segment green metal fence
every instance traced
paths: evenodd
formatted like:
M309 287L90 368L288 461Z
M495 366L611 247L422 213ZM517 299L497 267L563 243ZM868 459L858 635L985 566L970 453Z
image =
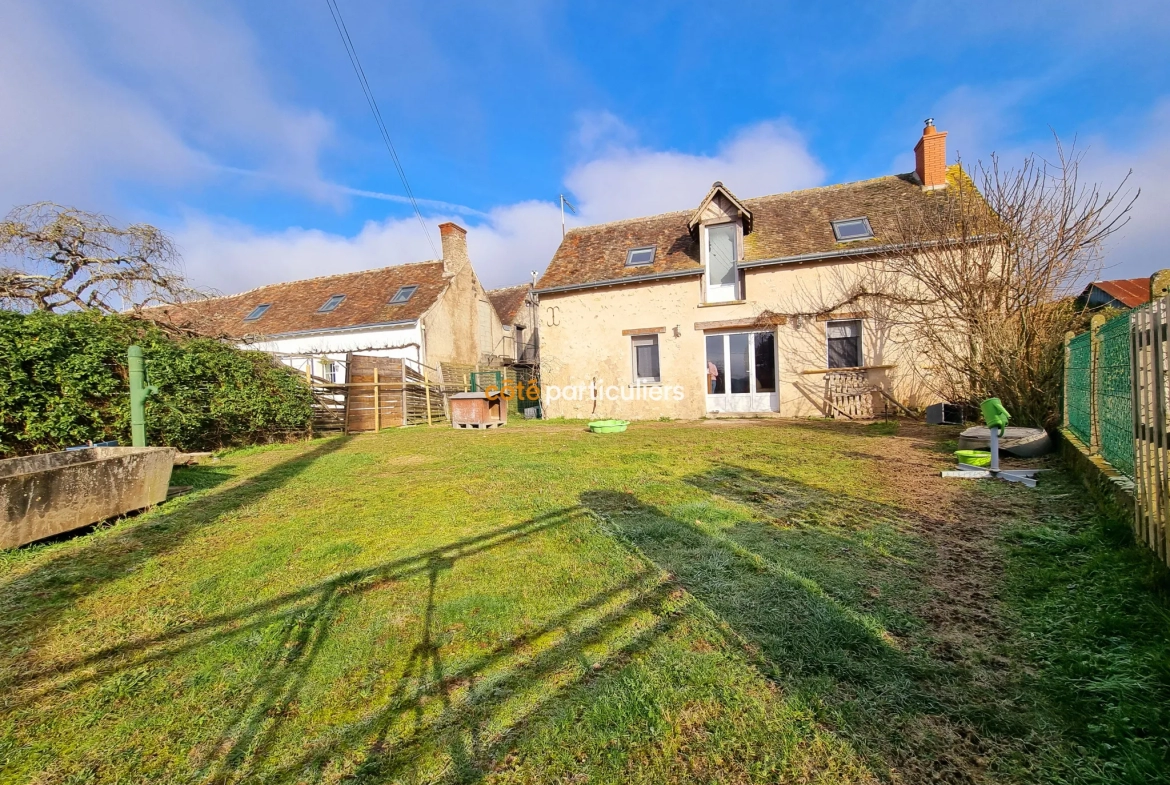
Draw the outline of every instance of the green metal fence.
M1098 333L1099 344L1097 360L1095 402L1100 452L1103 458L1119 472L1130 478L1134 477L1134 454L1130 315L1126 313L1111 320L1100 327Z
M1091 335L1087 332L1073 338L1069 343L1068 362L1066 369L1065 388L1065 405L1070 430L1087 446L1091 443L1092 435Z

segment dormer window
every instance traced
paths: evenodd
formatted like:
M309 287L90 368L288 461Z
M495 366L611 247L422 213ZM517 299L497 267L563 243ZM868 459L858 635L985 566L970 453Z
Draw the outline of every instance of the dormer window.
M849 219L833 221L831 223L835 238L839 242L846 242L873 238L874 234L867 217Z
M647 266L653 263L655 255L656 246L646 246L644 247L632 248L628 250L625 265L627 267Z
M706 279L706 302L724 302L738 300L738 248L739 228L737 223L721 223L703 227L705 261L707 270Z
M419 287L416 285L407 285L399 288L389 302L392 305L405 303L410 300Z
M336 294L329 297L329 298L318 310L319 313L327 313L336 310L345 299L347 295L341 294Z
M701 262L705 270L703 290L704 303L734 302L742 298L739 264L742 254L743 237L751 233L754 223L753 213L717 180L688 221L688 230L699 245Z
M271 304L260 304L255 307L248 315L244 317L244 321L251 322L260 319L271 306Z

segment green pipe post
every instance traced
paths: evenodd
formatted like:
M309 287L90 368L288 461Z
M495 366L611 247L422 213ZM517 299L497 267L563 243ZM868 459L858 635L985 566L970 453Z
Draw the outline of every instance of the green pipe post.
M145 385L145 371L143 350L138 345L131 345L128 350L132 443L133 447L146 447L146 430L145 401L149 394L158 391L156 387Z

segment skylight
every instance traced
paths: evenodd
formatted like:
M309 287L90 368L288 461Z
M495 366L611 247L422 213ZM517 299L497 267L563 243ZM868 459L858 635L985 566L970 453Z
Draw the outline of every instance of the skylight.
M411 298L418 288L418 285L407 285L399 288L398 290L390 300L388 304L401 304L406 302Z
M343 302L346 297L344 294L335 294L330 297L320 308L318 312L323 313L332 312Z
M867 239L872 239L874 235L868 219L864 217L850 219L831 221L836 241L844 242Z
M271 304L260 304L255 307L248 315L244 317L244 321L255 321L261 318L271 306Z
M650 265L654 260L656 246L647 246L643 247L628 249L625 267Z

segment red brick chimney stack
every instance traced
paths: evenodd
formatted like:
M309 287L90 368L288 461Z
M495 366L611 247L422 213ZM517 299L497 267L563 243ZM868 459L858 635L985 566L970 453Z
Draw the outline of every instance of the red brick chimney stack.
M935 127L933 117L926 120L922 136L915 147L916 173L924 189L932 190L946 187L946 140L947 132L938 132Z
M451 221L439 225L441 237L442 253L445 274L454 275L464 264L469 262L466 241L467 230Z

